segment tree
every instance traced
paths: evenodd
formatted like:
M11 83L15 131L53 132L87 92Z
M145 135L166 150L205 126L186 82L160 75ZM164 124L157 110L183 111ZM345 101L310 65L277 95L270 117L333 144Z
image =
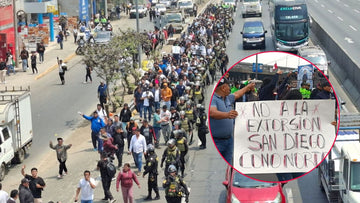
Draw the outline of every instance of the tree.
M129 29L125 31L119 30L120 34L115 34L108 44L101 45L87 46L83 60L86 65L92 67L98 77L105 81L108 86L107 91L109 96L108 100L112 107L112 111L115 112L118 107L122 106L125 94L126 93L132 93L134 89L135 85L130 83L130 74L136 83L141 75L135 62L138 51L138 47L150 42L145 34L136 33L134 30ZM123 89L121 97L119 97L119 85L122 85ZM122 58L125 60L120 60Z

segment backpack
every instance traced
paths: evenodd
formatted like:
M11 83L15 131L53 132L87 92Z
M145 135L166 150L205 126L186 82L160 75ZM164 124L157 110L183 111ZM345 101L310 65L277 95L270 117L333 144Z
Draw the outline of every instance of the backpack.
M116 168L114 164L112 162L108 161L106 164L107 175L111 178L113 178L115 176L116 172Z

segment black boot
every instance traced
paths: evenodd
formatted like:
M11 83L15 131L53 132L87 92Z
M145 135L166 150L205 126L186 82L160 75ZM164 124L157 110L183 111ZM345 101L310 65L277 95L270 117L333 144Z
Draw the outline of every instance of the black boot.
M143 200L152 200L151 193L151 189L148 190L148 196Z
M155 200L159 200L160 198L159 194L159 190L157 190L159 189L155 190L156 195L154 199Z

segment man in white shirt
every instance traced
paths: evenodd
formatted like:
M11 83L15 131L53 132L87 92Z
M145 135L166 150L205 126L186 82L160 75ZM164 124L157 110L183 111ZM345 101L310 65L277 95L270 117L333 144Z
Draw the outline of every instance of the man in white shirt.
M85 172L84 170L84 178L80 180L78 187L76 191L75 202L77 202L79 198L79 194L81 190L81 195L80 197L81 203L92 203L94 198L94 190L96 186L95 184L95 180L94 179L90 177L90 171L86 170Z
M171 113L167 110L167 106L165 105L164 105L161 112L160 113L160 117L161 123L162 135L164 136L165 144L169 140L171 132L170 124L169 120L170 122Z
M98 113L98 117L103 120L104 123L106 123L105 121L107 120L105 120L107 116L107 115L106 111L102 108L101 104L97 104L97 108L96 112Z
M156 83L152 91L154 96L154 104L155 110L158 109L160 109L161 93L161 91L158 83Z
M151 121L151 119L152 109L154 96L152 92L147 88L146 91L144 91L141 97L141 100L143 100L143 104L144 118L146 121L147 119L146 113L148 112L148 120Z
M8 200L9 196L8 193L2 190L2 185L0 182L0 202L4 202L4 203Z
M179 43L177 40L172 47L172 54L175 59L177 62L178 64L180 61L180 55L181 49L179 45Z
M140 132L138 128L134 127L132 130L133 130L135 136L132 136L130 143L129 152L129 154L132 154L135 162L136 167L138 168L138 172L136 174L139 176L141 174L142 162L142 154L146 155L147 148L146 143L145 137L144 136L140 134Z

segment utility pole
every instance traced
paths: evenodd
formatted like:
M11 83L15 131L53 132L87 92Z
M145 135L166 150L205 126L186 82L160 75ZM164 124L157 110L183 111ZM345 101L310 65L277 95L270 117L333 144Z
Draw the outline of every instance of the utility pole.
M19 63L18 62L18 58L17 56L19 56L18 41L18 32L17 27L18 29L17 22L17 17L16 4L16 0L13 0L13 19L14 17L13 22L14 31L15 43L14 41L15 51L14 56L16 56L15 64L16 68L17 67Z
M138 4L138 0L135 1L136 11L136 25L138 35L140 33L139 28L139 19ZM138 48L138 60L139 70L141 67L141 47L139 43Z

